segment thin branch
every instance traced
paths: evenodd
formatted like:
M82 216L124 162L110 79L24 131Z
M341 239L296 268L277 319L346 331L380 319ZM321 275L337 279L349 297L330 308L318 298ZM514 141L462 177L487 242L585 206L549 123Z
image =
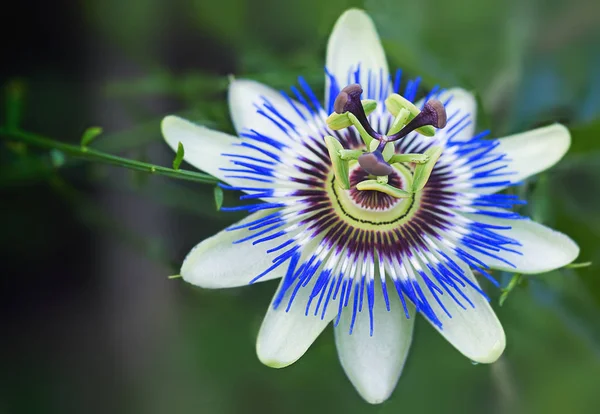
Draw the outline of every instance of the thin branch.
M117 156L93 149L88 147L69 144L35 134L13 129L0 128L0 135L4 136L12 140L22 142L34 146L42 148L59 150L65 154L78 158L101 163L118 166L134 170L196 182L213 184L218 182L218 179L210 175L202 173L178 169L174 169L129 159Z

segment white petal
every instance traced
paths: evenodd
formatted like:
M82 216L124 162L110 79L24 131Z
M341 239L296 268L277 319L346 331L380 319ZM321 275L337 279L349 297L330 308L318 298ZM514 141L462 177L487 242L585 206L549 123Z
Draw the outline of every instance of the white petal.
M337 300L331 300L324 318L322 320L320 311L315 317L312 311L305 315L306 308L314 282L299 290L288 312L286 310L289 298L293 291L293 287L289 289L277 309L273 309L273 302L269 307L258 334L256 349L258 357L263 364L275 368L282 368L290 365L296 361L305 353L315 340L337 314Z
M564 266L575 260L579 254L579 247L574 241L564 234L528 219L516 220L500 219L479 215L470 217L475 220L501 226L511 226L511 230L497 231L501 235L512 238L523 245L510 247L518 251L523 255L504 251L492 253L512 263L515 267L510 266L503 261L478 253L471 251L470 252L492 268L528 274L533 274L547 272Z
M445 134L452 137L452 141L466 141L473 137L475 133L477 110L476 100L473 94L461 88L452 88L443 92L437 99L444 103L448 102L445 107L448 118L448 122L447 126L436 134Z
M390 312L387 311L380 285L375 287L375 302L373 311L374 323L373 336L370 336L370 327L369 316L367 307L358 313L352 334L348 334L352 316L352 309L347 309L342 314L339 325L334 329L337 349L341 364L347 375L360 395L368 402L374 404L380 403L389 398L395 388L403 369L411 343L415 317L414 306L410 306L411 319L407 319L401 304L397 298L392 297L390 301Z
M253 129L272 138L276 139L287 140L288 138L284 132L274 123L266 117L258 112L257 105L262 105L266 100L287 120L297 125L302 125L306 122L299 116L297 112L283 96L280 92L274 89L255 81L240 79L235 79L230 83L228 93L228 101L233 124L238 134ZM305 109L295 101L292 101L303 114L308 117ZM283 121L273 114L269 113L275 120L285 126Z
M180 141L184 147L184 160L193 166L233 186L250 187L269 187L267 183L230 177L236 173L222 171L221 168L232 168L230 160L221 154L232 153L246 156L257 157L257 151L236 145L242 142L239 138L201 126L179 117L171 115L164 118L161 125L163 135L165 140L175 152Z
M204 288L222 288L246 285L254 278L273 265L272 260L278 255L275 253L267 254L266 251L283 243L288 240L287 235L252 246L252 241L248 241L237 244L232 243L252 234L246 229L229 231L224 230L203 241L193 248L184 260L181 270L181 276L188 282ZM285 264L257 280L263 281L281 277L285 272ZM262 211L250 215L235 225L247 223L260 219L269 213Z
M570 147L571 139L569 130L564 126L560 124L555 124L499 139L500 144L497 150L500 153L506 153L509 159L507 171L516 172L507 178L515 183L519 182L533 175L543 171L551 167L559 161L566 153ZM490 193L499 191L506 187L489 187L481 191Z
M473 361L481 363L491 363L496 361L504 350L506 341L502 326L487 300L483 296L467 284L462 290L473 303L474 309L457 293L453 292L466 309L461 308L447 293L438 296L452 317L448 317L446 313L438 307L436 314L442 324L442 328L432 325L461 353ZM427 288L422 288L430 304L436 304L436 300ZM463 269L468 277L477 285L476 280L469 268L465 266Z
M228 165L228 160L221 156L222 153L226 153L232 149L232 145L241 141L236 137L198 125L179 117L171 115L164 118L161 125L163 135L165 140L174 151L177 151L178 143L181 142L184 147L184 160L195 167L208 173L222 180L225 174L219 169Z
M359 83L363 86L363 90L367 93L369 71L379 79L380 72L387 81L389 76L388 67L384 51L372 19L362 10L356 9L351 9L342 14L335 24L327 45L326 67L335 77L340 89L350 83L354 83L354 79L348 81L349 70L355 70L360 65L361 74ZM326 76L326 91L329 91L329 78ZM326 101L330 94L326 93ZM326 109L329 103L326 102Z

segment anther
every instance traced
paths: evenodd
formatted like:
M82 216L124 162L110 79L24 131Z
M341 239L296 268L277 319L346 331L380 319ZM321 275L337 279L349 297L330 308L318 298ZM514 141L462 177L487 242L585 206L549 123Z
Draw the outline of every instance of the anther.
M437 100L433 99L425 103L422 111L397 133L389 137L388 136L388 141L395 141L407 135L411 132L421 127L430 125L436 128L443 128L446 126L447 118L446 112L443 104Z

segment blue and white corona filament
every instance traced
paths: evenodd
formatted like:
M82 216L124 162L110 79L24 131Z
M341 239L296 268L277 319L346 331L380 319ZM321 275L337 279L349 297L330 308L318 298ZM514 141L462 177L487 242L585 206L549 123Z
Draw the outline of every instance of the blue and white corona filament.
M475 134L475 100L464 89L431 90L422 101L414 103L420 86L419 79L403 82L400 70L391 76L375 28L366 13L350 9L337 21L328 44L325 101L321 102L302 78L290 93L278 92L252 81L232 80L229 93L231 114L240 138L213 131L171 115L163 120L163 133L171 148L183 143L187 162L223 180L225 189L240 191L243 205L223 210L246 210L250 216L195 247L186 258L180 273L186 281L207 288L230 287L282 278L256 341L258 357L267 365L283 368L297 360L331 321L342 366L359 393L371 404L387 400L399 379L410 345L415 316L421 314L458 350L473 361L489 363L498 359L505 347L504 332L474 274L473 270L497 285L491 270L498 269L524 273L539 273L563 266L578 257L578 247L566 236L512 212L511 208L524 202L500 191L556 163L565 153L571 143L567 128L557 124L498 140L489 138L487 132Z

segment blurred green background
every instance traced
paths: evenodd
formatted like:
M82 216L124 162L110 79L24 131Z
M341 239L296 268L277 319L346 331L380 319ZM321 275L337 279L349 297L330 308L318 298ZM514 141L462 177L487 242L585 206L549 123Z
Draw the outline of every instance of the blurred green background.
M0 413L78 413L83 412L172 413L338 413L597 413L600 409L600 21L600 3L596 0L407 1L403 0L218 0L62 0L54 2L11 2L3 7L1 83L4 91L1 116L22 105L22 128L75 144L86 127L97 124L105 129L93 147L132 158L169 166L173 155L160 138L159 123L164 114L177 113L212 127L232 132L225 99L228 74L259 80L277 88L288 88L300 74L321 94L326 39L336 18L350 5L365 8L375 20L392 68L401 67L412 76L422 75L426 87L459 85L477 92L480 103L478 125L500 136L556 121L569 125L573 136L572 150L555 168L528 182L520 191L530 202L524 213L573 237L581 246L580 262L592 261L592 266L527 277L510 295L502 308L496 305L500 292L489 289L508 338L507 351L495 365L472 365L421 319L417 324L411 354L392 399L377 407L362 402L338 364L331 329L326 330L299 363L279 371L262 366L255 356L253 342L277 282L230 290L206 291L169 279L192 246L240 217L234 214L216 212L211 185L192 184L69 159L58 168L49 153L1 139L0 153L2 283L1 298L3 336L0 363ZM225 205L235 204L236 194L225 194ZM505 285L510 276L499 275Z

